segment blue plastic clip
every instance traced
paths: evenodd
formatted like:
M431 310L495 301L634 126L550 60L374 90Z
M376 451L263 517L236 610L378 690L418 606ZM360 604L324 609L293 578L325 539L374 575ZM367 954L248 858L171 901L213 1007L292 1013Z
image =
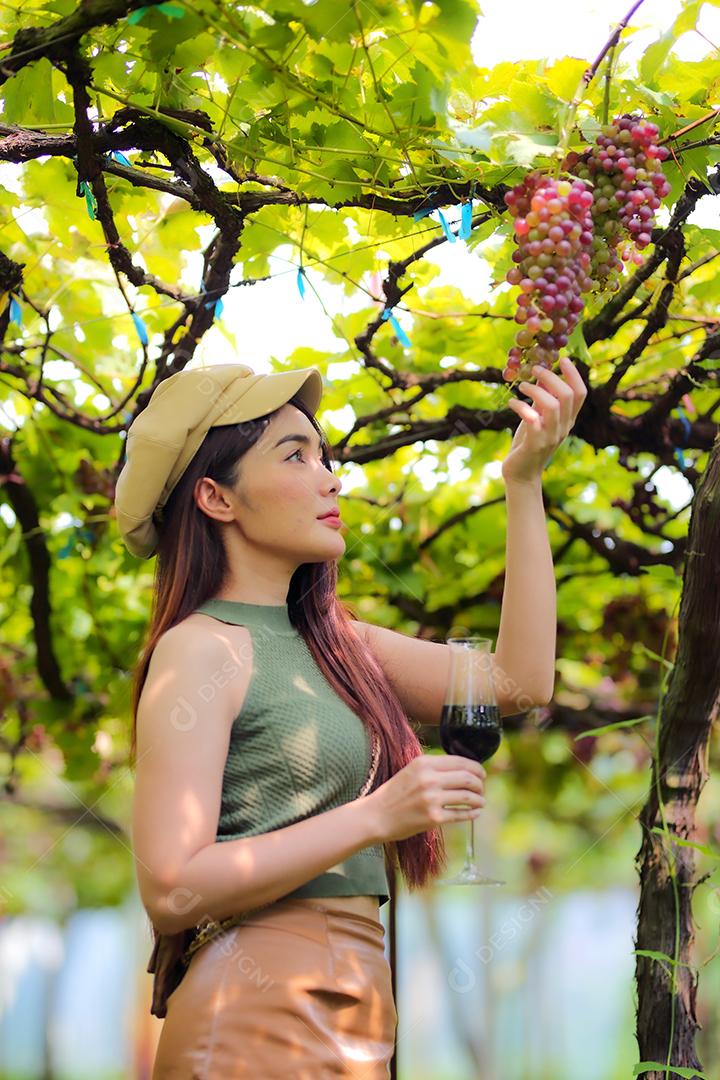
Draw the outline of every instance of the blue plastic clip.
M448 240L453 243L457 240L454 234L450 229L442 210L438 209L437 212L445 235Z
M204 302L204 309L213 309L213 317L216 321L220 318L223 311L223 302L221 297L217 297L216 299L209 299ZM201 283L199 291L201 296L206 294L206 287Z
M684 429L684 434L683 445L686 445L691 431L691 424L688 418L679 405L675 410L675 414L680 419ZM675 451L675 456L682 471L686 468L685 458L682 450L678 447Z
M467 240L470 236L472 228L472 200L471 199L461 204L461 225L457 235L460 239Z
M97 203L94 195L87 181L84 180L79 182L77 190L78 195L84 195L88 214L91 220L96 220Z
M75 546L75 542L76 538L73 532L68 538L63 546L57 553L57 559L64 559L70 556Z
M132 164L122 152L115 150L116 151L111 151L109 155L111 159L115 159L121 163L129 167L132 167Z
M685 436L683 445L686 445L692 429L690 421L679 405L675 411L676 414L680 419L685 431Z
M144 346L148 346L148 334L143 320L133 311L131 315L141 342Z
M432 213L433 209L431 196L437 193L437 189L432 189L427 192L427 197L432 204L426 209L416 211L413 215L413 220L417 221Z
M382 314L381 318L390 322L400 343L405 347L411 347L411 341L390 309L388 307Z
M148 11L158 10L172 18L183 18L186 10L179 5L168 2L155 5L148 5L137 8L126 18L129 23L138 23Z
M9 312L9 320L15 322L18 326L22 326L22 313L20 305L16 298L10 293Z

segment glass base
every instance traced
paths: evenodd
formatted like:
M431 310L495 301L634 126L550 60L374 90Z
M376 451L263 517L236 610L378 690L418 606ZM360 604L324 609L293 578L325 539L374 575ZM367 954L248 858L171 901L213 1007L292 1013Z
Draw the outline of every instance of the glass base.
M463 885L467 884L490 885L496 885L500 886L508 884L507 882L489 877L480 871L477 867L471 866L465 866L455 877L440 880L437 884L442 885Z

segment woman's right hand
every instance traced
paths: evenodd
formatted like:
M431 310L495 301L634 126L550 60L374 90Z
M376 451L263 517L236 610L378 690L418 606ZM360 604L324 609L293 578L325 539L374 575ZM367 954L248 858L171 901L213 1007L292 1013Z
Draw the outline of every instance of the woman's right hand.
M376 831L380 842L398 841L443 824L476 818L485 804L484 792L485 768L473 759L453 754L420 754L363 799L375 815ZM461 808L451 808L448 804L468 804Z

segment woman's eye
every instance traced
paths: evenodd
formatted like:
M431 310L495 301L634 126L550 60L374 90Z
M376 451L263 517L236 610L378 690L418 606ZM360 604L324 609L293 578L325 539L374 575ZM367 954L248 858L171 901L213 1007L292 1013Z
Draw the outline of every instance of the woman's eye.
M302 448L299 448L291 454L286 460L291 460L298 454L303 454ZM319 454L318 461L323 464L322 454Z

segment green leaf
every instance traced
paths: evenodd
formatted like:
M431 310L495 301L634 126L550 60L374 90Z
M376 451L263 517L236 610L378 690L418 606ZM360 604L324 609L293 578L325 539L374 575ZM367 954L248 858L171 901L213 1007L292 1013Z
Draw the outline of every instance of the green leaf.
M459 127L454 130L455 139L462 145L485 151L489 151L492 140L493 126L489 124L479 124L472 127Z
M685 0L680 11L673 24L673 28L678 38L685 33L696 29L698 18L705 0Z
M19 72L8 79L3 88L4 106L4 116L7 122L14 124L33 125L37 126L56 122L56 103L53 94L53 65L45 57L41 57L33 63L26 65Z
M588 66L587 61L573 57L567 57L558 61L543 72L542 79L556 96L563 101L572 101L576 91Z
M309 33L315 40L346 41L358 32L358 23L355 9L350 5L338 5L336 0L315 0L315 2L306 6L301 17ZM361 10L363 21L366 26L371 23L373 15L381 19L367 0L364 0Z
M396 88L390 100L390 108L394 117L404 126L416 125L431 128L436 124L436 114L444 114L447 106L447 88L440 85L427 69L416 63L412 69L410 79Z
M673 567L666 564L658 564L647 567L641 567L642 575L656 579L660 582L676 585L679 583L678 571Z
M641 82L648 84L652 83L655 77L664 66L673 46L684 33L695 29L704 0L686 0L671 27L655 42L647 48L640 63L640 76Z
M646 49L639 66L640 79L643 83L651 84L656 74L662 67L676 39L675 29L670 28L655 42Z
M150 55L156 62L164 57L170 57L173 67L188 67L191 72L209 57L217 46L217 35L208 32L204 19L188 10L183 20L167 19L153 31L146 46ZM187 43L184 52L174 52L182 43Z
M469 42L473 34L478 18L483 14L479 6L466 0L435 0L429 5L423 4L423 7L436 8L438 12L434 19L426 24L429 32L452 43L461 42Z
M660 951L640 949L633 950L635 955L647 957L662 963L666 963L672 966L692 968L692 965L677 960L665 953Z
M679 846L693 848L709 858L720 861L720 852L709 847L686 839L675 836L673 833L658 826L652 826L651 832L664 836L669 836L673 843Z
M567 353L571 356L576 355L587 365L592 365L592 358L583 334L583 325L581 321L576 324L568 338L568 342L566 347Z
M614 730L631 727L644 722L655 720L655 716L649 714L640 717L626 720L587 730L579 734L574 736L574 740L585 738L589 736L596 736Z
M711 1080L711 1078L704 1073L695 1069L683 1067L675 1065L670 1066L653 1061L639 1062L634 1067L632 1076L636 1076L643 1072L654 1071L658 1071L666 1073L673 1073L689 1080Z
M656 653L650 649L642 642L637 642L636 646L638 650L652 659L662 663L669 670L673 670L674 664Z
M539 157L549 159L550 155L549 150L557 145L557 138L555 134L529 136L520 134L504 134L502 138L503 152L506 161L525 167L533 166Z
M638 85L638 92L641 97L667 109L673 111L677 108L677 96L669 92L654 90L645 85Z

